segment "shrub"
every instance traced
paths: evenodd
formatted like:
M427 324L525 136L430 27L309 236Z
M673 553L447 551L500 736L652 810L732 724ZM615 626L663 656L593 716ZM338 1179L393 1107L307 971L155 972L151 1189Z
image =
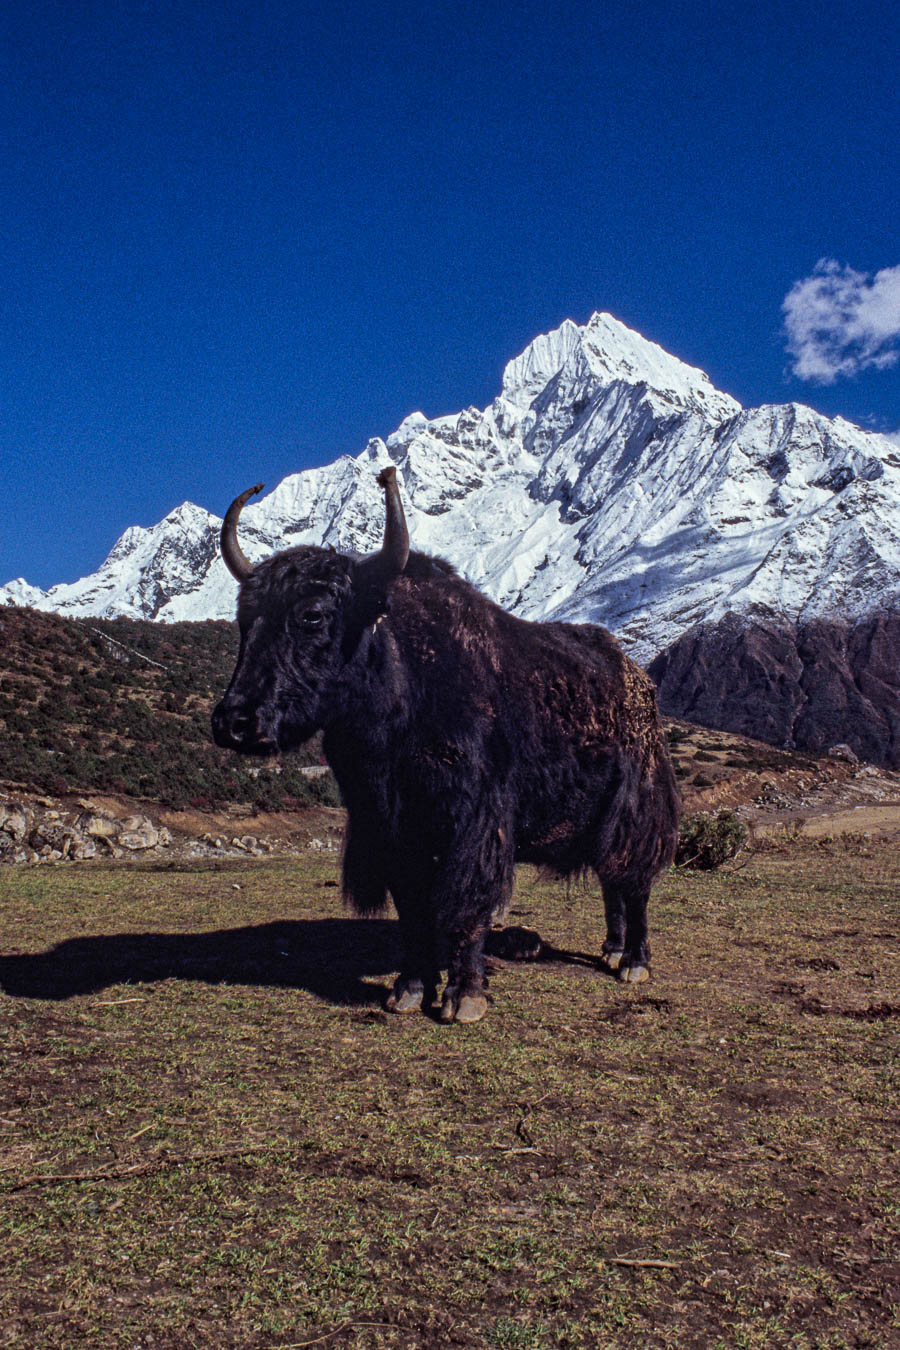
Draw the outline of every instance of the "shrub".
M675 726L671 726L666 731L666 737L670 747L676 747L689 739L690 733L686 728Z
M688 814L682 819L675 861L676 865L701 870L711 870L734 858L745 844L748 836L748 829L732 810L721 810L714 816L707 813Z
M336 807L343 807L343 802L335 777L330 773L318 777L312 780L310 785L313 799L323 806Z

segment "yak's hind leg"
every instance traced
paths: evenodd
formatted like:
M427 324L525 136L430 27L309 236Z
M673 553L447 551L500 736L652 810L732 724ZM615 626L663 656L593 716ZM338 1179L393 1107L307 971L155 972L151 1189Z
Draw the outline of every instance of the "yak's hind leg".
M621 981L631 983L643 982L650 978L650 949L648 940L647 909L650 893L650 882L603 881L603 890L608 934L601 950L607 966L616 971Z
M442 1022L472 1023L481 1020L488 1008L487 983L485 972L484 949L487 926L479 926L453 930L449 935L448 976L443 995L440 1016Z

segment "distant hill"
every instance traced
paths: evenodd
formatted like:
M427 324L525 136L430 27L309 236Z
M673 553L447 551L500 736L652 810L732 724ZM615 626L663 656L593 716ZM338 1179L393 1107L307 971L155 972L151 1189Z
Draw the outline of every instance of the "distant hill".
M332 777L309 778L300 771L303 765L320 761L316 743L281 761L248 761L214 746L209 727L210 712L229 682L237 650L237 629L225 620L164 625L140 620L71 619L7 605L0 610L0 783L41 793L112 792L179 806L243 802L271 810L290 804L337 803Z

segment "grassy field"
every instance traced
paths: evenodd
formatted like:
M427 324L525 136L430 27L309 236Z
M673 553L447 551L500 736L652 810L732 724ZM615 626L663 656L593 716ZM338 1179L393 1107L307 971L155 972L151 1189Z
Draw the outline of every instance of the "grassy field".
M900 1345L900 923L900 864L895 849L864 842L756 853L733 872L668 875L653 902L654 981L629 990L601 973L593 959L602 939L594 895L523 872L510 921L538 927L554 949L535 965L496 964L493 1008L481 1025L443 1027L425 1017L390 1018L380 1004L397 959L393 922L350 920L340 909L335 857L190 866L5 869L0 880L0 1044L0 1345L22 1347L435 1347L883 1347Z

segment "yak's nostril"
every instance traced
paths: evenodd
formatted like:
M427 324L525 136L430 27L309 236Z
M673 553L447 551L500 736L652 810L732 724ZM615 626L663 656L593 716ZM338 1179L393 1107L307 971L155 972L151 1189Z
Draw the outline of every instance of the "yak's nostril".
M212 717L213 738L220 747L245 753L264 755L274 754L278 748L277 738L263 727L258 708L249 709L221 704L215 710Z
M212 719L212 726L214 738L219 745L229 748L236 748L252 737L253 731L252 720L246 713L234 712L221 705L215 709Z

